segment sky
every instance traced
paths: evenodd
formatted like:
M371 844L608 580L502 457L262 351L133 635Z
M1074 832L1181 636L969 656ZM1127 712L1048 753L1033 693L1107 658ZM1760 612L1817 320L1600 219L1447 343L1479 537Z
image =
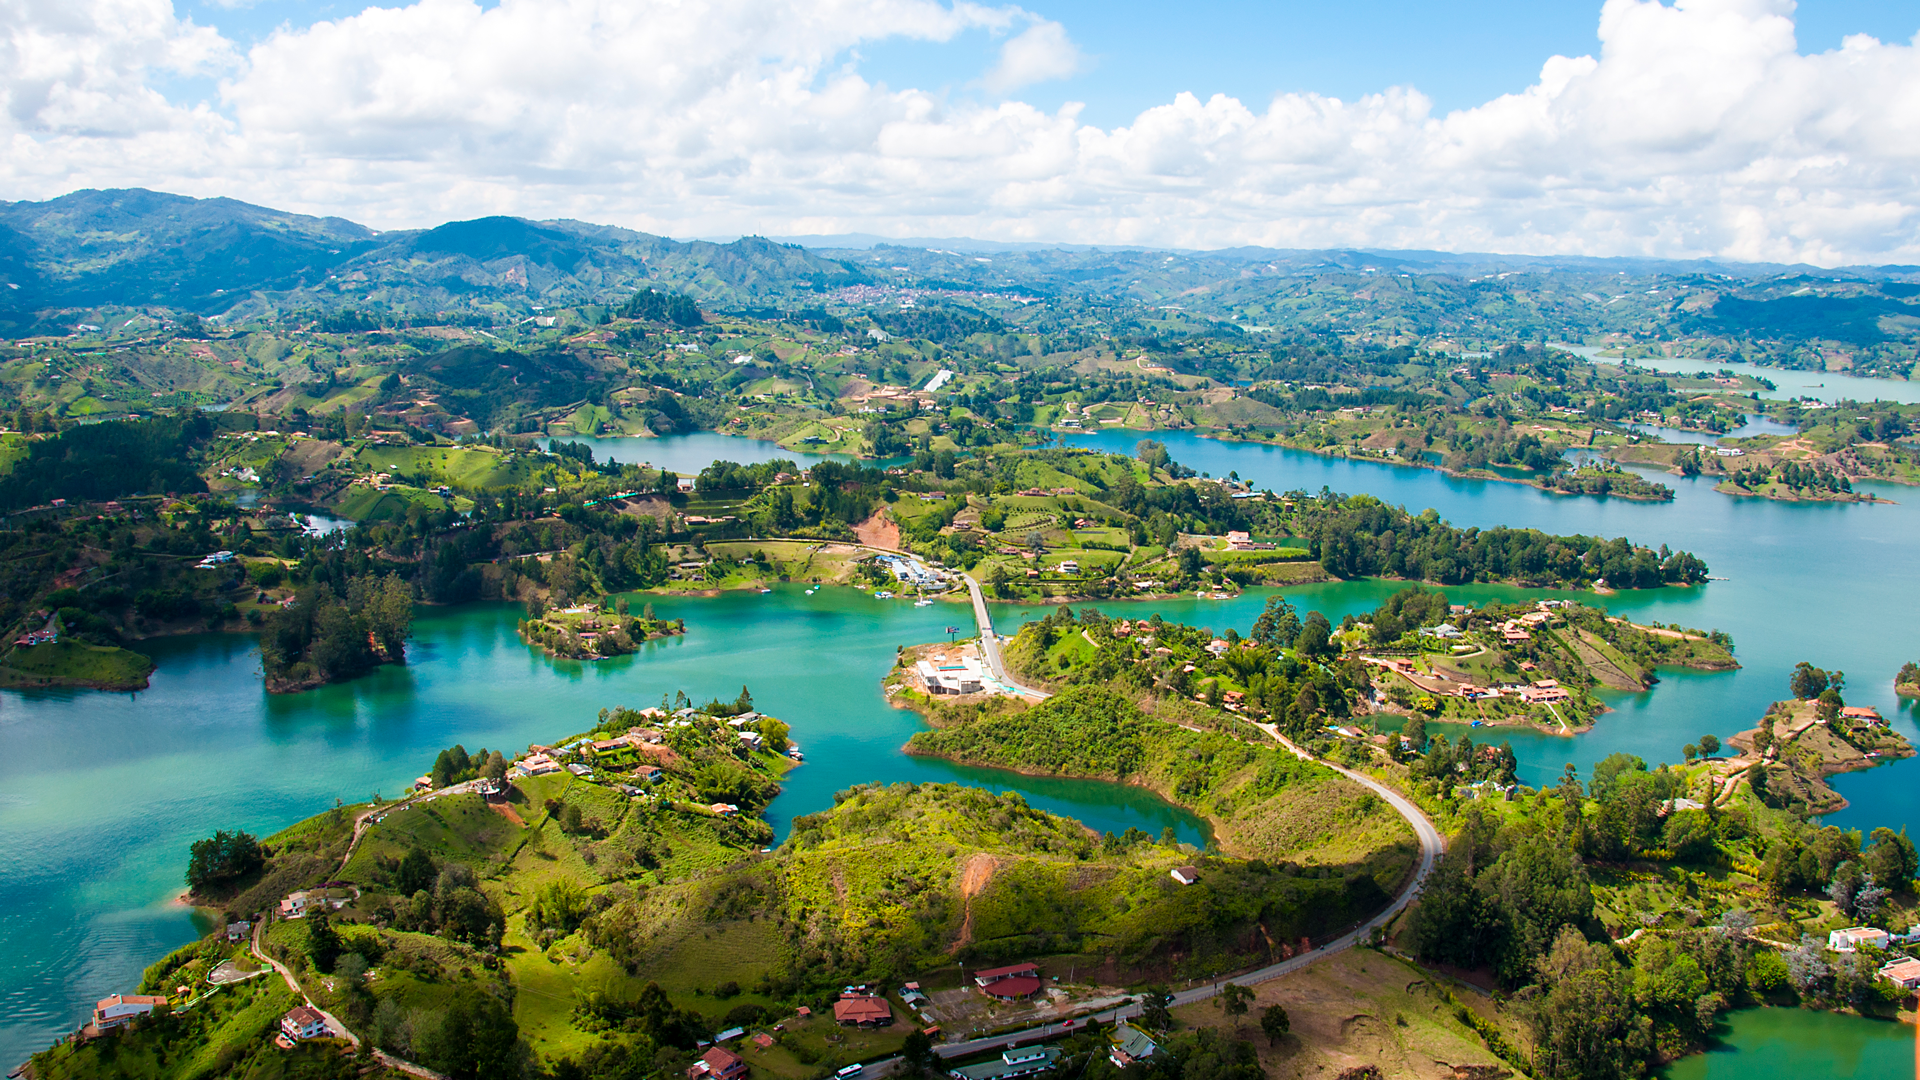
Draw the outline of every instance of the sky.
M1320 3L1031 0L1019 5L943 0L434 0L374 7L346 0L0 0L0 199L42 199L84 187L146 187L350 218L377 228L418 227L494 213L577 218L677 236L840 233L1180 246L1362 247L1847 263L1920 263L1920 5L1879 0L1660 0Z

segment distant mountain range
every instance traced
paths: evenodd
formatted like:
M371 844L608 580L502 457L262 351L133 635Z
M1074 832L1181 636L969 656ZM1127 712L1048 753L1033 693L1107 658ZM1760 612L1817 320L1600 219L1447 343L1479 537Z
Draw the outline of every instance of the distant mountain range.
M64 332L78 320L136 308L234 320L359 311L385 319L494 323L550 307L617 304L644 286L684 292L711 309L773 314L832 304L871 307L912 289L936 302L965 302L965 294L1047 299L1102 308L1164 309L1250 328L1289 327L1349 333L1587 338L1599 334L1824 340L1878 347L1920 338L1920 266L1814 267L1646 259L1369 250L1289 250L1249 247L1212 251L982 241L954 238L890 240L868 234L682 241L583 221L488 217L419 230L379 232L343 219L298 215L223 198L200 199L136 189L81 191L43 202L0 202L0 334Z

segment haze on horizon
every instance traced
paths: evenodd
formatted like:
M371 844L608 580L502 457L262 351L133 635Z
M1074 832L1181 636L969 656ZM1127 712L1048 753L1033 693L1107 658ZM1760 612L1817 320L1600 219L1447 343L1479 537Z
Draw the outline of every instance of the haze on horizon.
M1302 4L1207 3L1191 11L1067 0L1018 6L932 0L423 0L391 8L318 0L7 0L0 44L0 119L10 152L0 161L0 198L43 199L84 187L146 187L407 228L490 214L574 218L671 235L852 233L1201 248L1252 245L1719 258L1823 264L1920 262L1920 17L1910 6L1861 0L1704 0L1428 6L1392 1L1334 11Z

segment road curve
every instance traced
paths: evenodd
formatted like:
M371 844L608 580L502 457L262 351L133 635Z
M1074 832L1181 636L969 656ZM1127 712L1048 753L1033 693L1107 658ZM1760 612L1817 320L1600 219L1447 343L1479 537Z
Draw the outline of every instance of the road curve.
M255 923L250 943L252 954L281 975L292 992L305 1004L323 1017L331 1036L345 1040L356 1050L361 1047L361 1039L335 1016L317 1006L301 987L291 970L265 952L261 946L268 920L262 919ZM412 1062L391 1055L375 1047L371 1052L372 1057L381 1064L424 1080L450 1080L445 1075Z
M1417 867L1390 905L1371 919L1322 946L1285 961L1173 993L1174 1007L1215 997L1226 982L1247 987L1279 978L1347 949L1371 936L1375 929L1387 925L1411 904L1445 850L1445 839L1423 812L1404 796L1371 777L1317 758L1285 737L1271 724L1254 724L1299 758L1328 767L1375 792L1407 820L1415 831L1421 850ZM942 1058L953 1058L1059 1036L1086 1024L1087 1016L1040 1026L1011 1033L939 1045L935 1050ZM1110 1008L1092 1013L1092 1017L1108 1024L1140 1015L1143 1009L1128 998Z

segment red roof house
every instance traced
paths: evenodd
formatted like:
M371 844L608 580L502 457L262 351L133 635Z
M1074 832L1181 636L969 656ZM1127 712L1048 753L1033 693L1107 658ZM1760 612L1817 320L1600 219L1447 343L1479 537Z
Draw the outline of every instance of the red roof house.
M720 1047L712 1047L686 1071L689 1080L738 1080L746 1075L748 1068L744 1060L732 1052Z
M893 1020L891 1006L884 998L862 994L846 994L834 1003L835 1022L845 1026L878 1027L890 1025Z
M975 975L976 985L986 994L999 1000L1012 1001L1030 997L1041 990L1042 982L1037 966L1031 963L977 971Z

